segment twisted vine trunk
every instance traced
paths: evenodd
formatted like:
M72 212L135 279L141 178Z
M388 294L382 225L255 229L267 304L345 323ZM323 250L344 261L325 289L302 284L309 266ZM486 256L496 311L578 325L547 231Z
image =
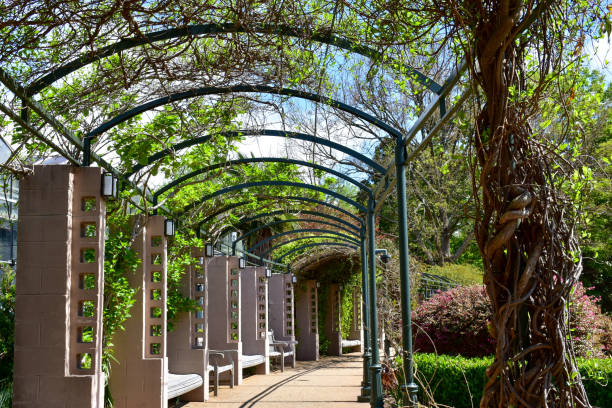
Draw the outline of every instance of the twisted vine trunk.
M514 39L521 28L525 14L520 1L502 1L476 27L474 36L477 40L475 51L480 70L473 68L472 73L482 89L486 102L479 112L474 140L476 155L473 171L473 181L478 211L475 234L485 265L485 282L494 313L491 331L497 342L494 362L487 372L488 379L480 407L586 407L590 406L575 366L574 356L569 340L567 301L581 271L581 263L574 260L580 254L576 236L572 203L559 191L557 178L564 171L551 167L550 151L544 142L535 137L527 119L537 111L538 93L544 88L536 86L532 98L512 101L510 90L522 93L530 86L525 79L522 57L528 52L522 42ZM551 67L544 66L538 71L545 72Z

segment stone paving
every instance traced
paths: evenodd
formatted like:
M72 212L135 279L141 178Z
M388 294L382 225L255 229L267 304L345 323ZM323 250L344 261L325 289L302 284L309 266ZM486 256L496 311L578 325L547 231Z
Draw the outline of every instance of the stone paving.
M352 353L339 357L326 357L317 362L298 362L295 370L287 367L284 373L277 370L268 375L254 375L245 379L243 384L232 389L227 386L221 386L218 397L211 396L209 401L205 403L186 403L182 408L208 408L219 407L228 408L233 407L282 408L321 407L326 408L365 407L369 405L357 403L362 376L362 364L361 353Z

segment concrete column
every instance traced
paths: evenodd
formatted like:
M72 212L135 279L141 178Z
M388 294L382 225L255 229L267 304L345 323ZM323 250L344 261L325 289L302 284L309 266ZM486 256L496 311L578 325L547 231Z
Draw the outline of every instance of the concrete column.
M203 386L181 396L181 400L201 402L209 399L208 345L208 286L206 262L202 248L193 248L191 255L197 261L187 268L181 282L181 292L183 296L188 297L198 304L198 311L183 314L178 317L173 331L167 333L169 371L174 374L199 374L203 380Z
M295 341L295 333L294 294L294 290L291 274L274 274L268 281L268 294L269 304L268 308L269 316L269 327L274 333L275 339L283 341ZM294 352L291 358L291 366L295 368L296 353L293 347Z
M241 311L241 277L238 258L234 256L219 256L221 257L205 258L209 288L208 292L210 312L208 316L208 345L211 350L233 350L232 356L235 363L234 380L236 385L240 385L242 381L242 354Z
M353 302L352 315L351 327L347 339L350 340L360 340L360 345L351 348L350 351L355 352L359 351L359 352L363 353L364 349L364 333L361 319L362 313L362 297L360 289L357 285L353 289L352 298Z
M59 407L92 408L103 407L104 379L101 371L104 240L106 207L101 195L101 168L81 168L57 166L34 166L33 173L24 177L20 183L17 263L13 407L43 408Z
M137 289L135 302L130 311L131 316L124 324L125 331L117 332L113 339L116 361L112 365L110 385L116 408L164 408L168 406L167 395L166 320L166 259L167 245L164 233L164 216L151 216L134 241L133 248L142 262L134 274L126 274L131 286ZM134 222L145 217L135 217Z
M265 275L266 267L247 267L241 271L241 308L242 346L244 355L263 355L265 358L265 363L256 367L256 374L269 374L270 368L269 356L268 321L267 308L268 310L268 283Z
M296 348L297 360L306 361L319 361L319 355L318 313L318 304L317 283L314 279L313 280L299 281L295 288L295 299L296 304L295 313L296 336L298 343Z
M342 343L341 322L340 318L341 314L341 310L340 303L341 301L339 285L335 283L329 284L329 291L327 301L327 313L325 317L325 334L330 342L328 352L329 355L336 356L342 355Z

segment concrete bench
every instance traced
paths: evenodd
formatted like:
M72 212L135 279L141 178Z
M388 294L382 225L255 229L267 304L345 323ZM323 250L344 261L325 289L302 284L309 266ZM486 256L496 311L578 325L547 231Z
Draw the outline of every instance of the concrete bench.
M213 375L214 396L218 396L219 378L220 374L226 372L230 372L230 388L234 388L234 379L233 375L234 367L234 363L230 352L219 351L215 350L209 350L209 359L214 365L208 365L208 372ZM173 399L203 386L204 382L202 377L197 374L178 374L168 373L168 399Z
M191 391L194 390L203 385L203 380L201 376L196 374L176 374L168 373L168 391L167 398L172 399ZM209 365L209 370L213 369Z
M260 365L265 363L267 358L263 355L242 355L242 368L248 368Z
M341 343L343 348L345 348L361 346L361 340L357 339L350 339L348 340L343 338Z

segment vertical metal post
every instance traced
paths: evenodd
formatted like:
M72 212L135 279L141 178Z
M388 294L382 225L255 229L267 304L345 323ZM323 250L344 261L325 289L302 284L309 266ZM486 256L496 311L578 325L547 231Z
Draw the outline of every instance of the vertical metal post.
M414 383L412 338L410 282L408 237L408 226L406 210L407 206L406 193L406 177L404 164L406 157L406 151L402 139L398 138L395 152L398 210L400 273L401 306L402 326L402 336L403 356L404 384L400 384L403 394L408 396L408 402L409 406L416 405L418 386Z
M371 394L370 403L372 408L383 408L382 384L381 379L381 367L379 353L378 335L377 312L376 277L376 262L375 247L376 243L375 236L375 228L374 199L370 198L368 204L368 215L367 219L368 229L368 251L370 285L369 284L370 306L370 326L371 348L371 363L370 367L371 373Z
M83 139L83 148L82 165L86 167L91 165L91 138L87 136L86 135Z
M370 364L371 352L369 334L369 324L368 277L368 261L365 236L365 232L362 228L361 235L361 251L362 273L362 320L364 347L363 362L363 376L361 393L358 397L358 402L366 402L370 401L371 388L369 368Z

